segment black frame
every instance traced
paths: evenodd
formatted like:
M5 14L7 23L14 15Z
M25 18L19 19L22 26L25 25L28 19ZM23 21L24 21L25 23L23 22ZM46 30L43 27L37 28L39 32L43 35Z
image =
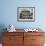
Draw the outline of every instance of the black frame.
M17 10L17 21L24 22L34 22L35 20L35 7L18 7ZM32 8L32 10L33 16L32 14L33 19L31 18L27 18L25 19L21 18L20 20L20 14L23 8L24 11L24 9L28 9L28 13L30 10L30 13ZM27 14L27 13L26 12L26 14Z

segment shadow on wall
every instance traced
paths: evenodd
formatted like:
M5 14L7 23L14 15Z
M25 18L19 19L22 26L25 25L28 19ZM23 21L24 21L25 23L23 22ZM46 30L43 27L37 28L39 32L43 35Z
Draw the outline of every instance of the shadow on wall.
M2 29L6 28L4 24L0 24L0 43L2 43L2 36L3 36L2 32L4 32L7 31Z

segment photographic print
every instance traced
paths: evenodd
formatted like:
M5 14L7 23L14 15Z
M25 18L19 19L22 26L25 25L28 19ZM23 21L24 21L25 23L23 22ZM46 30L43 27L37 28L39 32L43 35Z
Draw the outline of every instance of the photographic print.
M27 22L30 21L28 22L35 21L35 7L18 7L17 10L17 21L23 21Z

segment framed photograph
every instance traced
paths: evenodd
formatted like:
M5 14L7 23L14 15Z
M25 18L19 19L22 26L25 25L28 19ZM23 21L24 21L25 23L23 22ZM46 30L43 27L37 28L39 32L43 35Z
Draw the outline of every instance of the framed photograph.
M24 22L22 21L26 22L30 22L35 21L35 7L18 7L17 10L17 21L19 21Z

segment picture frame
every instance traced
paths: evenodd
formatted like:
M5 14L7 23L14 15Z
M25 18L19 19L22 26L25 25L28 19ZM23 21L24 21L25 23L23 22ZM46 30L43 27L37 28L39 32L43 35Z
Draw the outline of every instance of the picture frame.
M35 20L35 7L18 7L17 10L17 21L24 22L34 22Z

